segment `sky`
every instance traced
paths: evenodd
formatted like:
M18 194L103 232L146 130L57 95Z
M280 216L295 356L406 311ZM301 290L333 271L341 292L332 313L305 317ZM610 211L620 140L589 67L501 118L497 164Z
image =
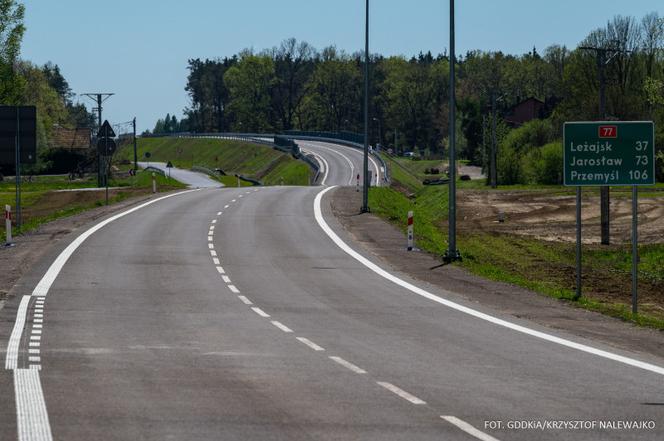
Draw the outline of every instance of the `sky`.
M103 92L116 93L104 105L104 118L115 124L137 118L138 130L152 129L157 119L169 113L180 117L189 103L185 89L188 59L231 56L246 48L260 50L277 46L284 40L291 37L308 42L318 49L332 45L351 53L364 49L365 0L109 0L22 0L26 7L26 31L22 48L22 58L40 65L50 61L59 65L75 94ZM473 49L498 50L513 54L523 54L535 47L541 51L553 44L564 44L573 49L591 30L604 26L614 15L629 15L639 19L653 10L664 16L664 1L654 0L456 0L456 49L459 54ZM385 55L415 55L421 52L443 53L449 46L449 2L445 0L370 0L370 52ZM92 102L83 97L77 97L83 102L92 106Z

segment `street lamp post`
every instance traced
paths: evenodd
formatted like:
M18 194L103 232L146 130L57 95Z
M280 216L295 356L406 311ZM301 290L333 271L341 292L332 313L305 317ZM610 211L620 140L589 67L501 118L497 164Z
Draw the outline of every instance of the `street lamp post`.
M444 261L449 263L461 259L459 251L456 244L456 147L456 140L455 77L455 23L454 0L450 0L450 69L449 74L450 90L449 113L450 117L449 136L449 220L448 249L444 257Z
M368 199L369 180L368 171L369 137L368 133L369 125L369 113L368 109L369 99L369 20L369 0L366 0L365 42L365 52L364 81L364 150L363 173L363 201L361 211L363 213L369 212Z

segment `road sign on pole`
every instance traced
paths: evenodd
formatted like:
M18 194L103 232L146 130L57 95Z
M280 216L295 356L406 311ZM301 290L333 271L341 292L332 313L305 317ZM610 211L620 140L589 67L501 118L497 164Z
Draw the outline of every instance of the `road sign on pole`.
M564 186L577 186L576 203L576 268L577 276L576 299L581 296L581 186L632 186L632 313L637 314L638 294L637 272L638 266L638 185L655 185L655 161L654 124L650 122L611 122L569 122L564 124L563 137L563 154Z
M569 122L564 124L564 186L602 186L651 185L655 184L654 124L650 122Z
M112 127L106 119L100 128L97 135L98 138L112 138L116 137L116 135Z

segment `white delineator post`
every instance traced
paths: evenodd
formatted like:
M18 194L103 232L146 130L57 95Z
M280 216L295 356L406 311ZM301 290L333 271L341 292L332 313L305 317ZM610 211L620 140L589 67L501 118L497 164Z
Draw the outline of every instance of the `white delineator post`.
M156 182L155 172L153 172L152 175L152 185L153 193L157 193Z
M407 247L408 251L412 251L414 246L414 215L413 211L409 211L408 214L408 228L407 232L408 240L408 245Z
M356 191L359 192L360 190L360 174L357 174Z
M12 232L11 211L11 206L6 204L5 209L5 213L6 235L6 244L9 244L8 245L12 243Z

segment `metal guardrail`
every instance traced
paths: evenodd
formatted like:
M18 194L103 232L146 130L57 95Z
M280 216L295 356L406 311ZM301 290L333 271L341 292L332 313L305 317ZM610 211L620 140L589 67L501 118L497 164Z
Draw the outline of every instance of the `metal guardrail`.
M344 139L336 138L331 138L320 136L299 135L291 137L296 139L326 142L343 145L364 151L364 145L362 144ZM370 154L379 161L384 171L383 179L385 183L389 184L391 180L390 170L387 164L378 152L372 150ZM319 132L323 134L328 132ZM303 134L307 132L299 132ZM288 137L292 136L289 133Z
M225 139L246 141L266 145L286 153L291 153L295 158L305 161L316 173L315 183L318 179L320 171L317 163L301 153L299 147L292 139L297 139L326 142L343 145L362 150L364 149L363 140L363 135L347 132L289 131L285 131L284 134L239 133L235 132L225 133L201 133L185 132L169 134L146 135L147 138L173 137L182 138L196 138ZM391 181L390 170L387 164L378 152L371 151L371 155L379 161L384 171L382 180L387 184ZM274 141L268 141L270 137Z
M166 176L166 172L158 168L152 166L148 166L143 169L143 172L153 172L163 175L161 176Z
M202 166L192 166L191 170L194 171L203 173L213 177L219 177L220 175L221 174L216 171Z

